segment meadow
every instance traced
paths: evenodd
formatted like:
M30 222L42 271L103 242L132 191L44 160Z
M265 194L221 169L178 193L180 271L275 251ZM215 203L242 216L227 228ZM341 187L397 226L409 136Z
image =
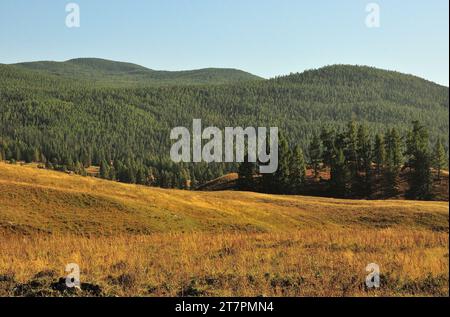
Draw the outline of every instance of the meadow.
M264 296L449 296L449 202L423 202L400 200L371 201L295 196L280 196L232 191L204 192L169 190L126 184L39 169L34 166L23 166L0 163L0 296ZM72 292L60 287L60 279L66 275L65 268L67 263L77 263L81 271L82 291ZM365 286L366 267L371 262L380 266L381 284L379 289L370 289Z

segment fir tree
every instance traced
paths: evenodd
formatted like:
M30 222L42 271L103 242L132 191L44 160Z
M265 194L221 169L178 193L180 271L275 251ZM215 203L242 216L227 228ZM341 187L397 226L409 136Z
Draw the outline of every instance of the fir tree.
M376 169L376 173L378 176L382 173L381 172L385 159L385 153L384 140L382 135L378 134L377 133L375 137L374 148L374 158Z
M320 138L323 145L323 150L322 154L323 162L325 166L331 167L335 153L335 131L332 130L327 128L323 128L321 132L321 134Z
M348 185L350 178L350 173L345 157L343 149L338 149L335 157L332 164L331 173L331 190L332 194L338 197L346 197L348 194Z
M410 167L411 171L408 177L409 184L409 188L407 192L407 197L412 199L429 200L432 196L431 158L429 148L429 138L427 129L417 121L414 121L412 130L408 135L406 155L408 156L408 160L407 165Z
M352 178L356 176L359 168L358 163L359 162L358 155L358 130L356 122L352 120L348 123L345 138L345 155L350 168L352 174Z
M289 175L292 191L295 195L301 193L304 188L305 184L306 176L306 167L303 152L300 146L297 145L291 158L290 171Z
M320 171L320 166L322 159L322 152L321 141L319 137L320 136L314 135L309 147L309 152L310 162L314 172L314 178L318 179Z
M358 128L357 146L358 164L359 168L359 172L363 173L363 176L358 175L359 182L360 186L356 192L358 192L364 196L370 196L372 189L372 147L370 138L368 134L367 129L365 125L360 125Z
M278 170L274 173L273 182L274 187L272 190L273 192L278 193L284 194L289 192L290 187L290 152L288 142L286 138L282 134L279 138L278 161Z
M401 165L402 156L401 149L401 139L395 128L392 128L387 134L385 138L385 150L386 156L385 160L384 183L384 191L386 195L391 196L395 196L398 192L399 180L399 176Z
M248 191L255 190L255 183L254 178L256 166L256 164L252 162L248 162L248 155L246 155L243 162L239 165L238 174L238 186L240 190L244 191Z
M438 140L435 145L434 153L433 166L436 170L437 172L437 178L440 182L441 178L441 170L447 166L447 159L445 150L443 145L442 144L441 140Z
M100 169L99 173L101 178L105 179L109 179L109 166L105 160L102 160L100 164Z

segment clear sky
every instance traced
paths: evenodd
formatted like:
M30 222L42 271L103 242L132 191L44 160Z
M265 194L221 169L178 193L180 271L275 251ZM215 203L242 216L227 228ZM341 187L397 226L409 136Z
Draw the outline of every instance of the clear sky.
M369 65L413 74L449 86L449 0L307 0L95 0L77 0L73 1L55 0L0 0L0 63L8 63L39 60L65 60L78 57L96 57L136 63L154 69L174 70L219 67L239 68L266 78L337 63ZM80 5L80 28L68 28L65 23L66 17L65 5L70 2L74 2ZM380 28L370 28L366 26L366 5L372 1L380 5Z

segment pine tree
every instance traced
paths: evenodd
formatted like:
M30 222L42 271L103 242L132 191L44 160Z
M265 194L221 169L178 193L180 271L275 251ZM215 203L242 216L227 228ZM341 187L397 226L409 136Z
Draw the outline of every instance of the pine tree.
M286 138L281 134L279 138L278 161L278 169L273 176L274 188L271 190L276 193L285 194L289 192L290 188L290 152L288 143Z
M360 125L358 129L357 148L358 161L359 171L363 173L365 177L360 177L358 174L358 183L360 184L360 188L355 192L358 192L365 196L370 195L372 190L371 186L372 184L372 147L370 138L368 134L366 126Z
M275 183L274 173L263 173L261 177L261 187L263 192L268 193L274 193Z
M345 155L348 162L353 178L357 175L359 167L358 151L358 128L355 122L353 120L348 123L346 132L345 137Z
M126 178L124 181L124 182L134 184L136 183L136 171L133 165L131 165L131 164L127 166L126 171Z
M109 164L104 160L102 160L100 164L100 169L99 173L101 178L105 179L109 179Z
M401 139L398 133L395 128L392 128L387 134L385 138L385 150L386 156L385 160L384 183L384 190L386 195L391 196L395 196L398 192L399 180L399 176L401 165L402 156L401 149Z
M320 171L320 166L322 159L322 152L321 141L318 135L314 135L309 147L309 152L310 162L314 172L314 178L318 179Z
M441 140L438 140L435 145L434 153L433 166L436 169L437 173L437 178L440 182L441 178L441 170L447 166L447 159L445 150Z
M146 172L144 168L145 167L139 167L136 172L136 183L141 185L145 185L146 183Z
M90 149L83 149L82 152L81 157L81 161L84 167L88 168L89 167L92 165L91 153Z
M344 153L343 149L338 149L335 157L332 164L331 173L331 190L332 194L338 197L346 197L348 194L348 186L350 179L350 174Z
M75 168L74 162L71 156L67 156L64 161L63 164L66 169L70 171L74 171L74 166Z
M431 158L429 148L429 138L427 129L417 121L414 121L412 129L408 136L406 153L408 157L407 165L409 166L411 170L408 179L409 185L409 189L407 192L407 197L412 199L427 200L432 197L432 193Z
M330 167L331 167L335 153L335 131L331 130L332 129L323 128L321 132L321 136L320 137L323 147L322 156L324 165Z
M180 173L180 185L182 189L190 189L191 185L189 170L184 167L182 167ZM218 174L220 175L224 174L222 173Z
M86 174L87 174L85 169L84 168L84 167L81 162L77 161L74 165L74 172L77 174L82 176L86 176Z
M10 160L14 158L12 150L8 147L7 147L5 151L5 154L6 160Z
M245 191L250 191L255 190L255 184L254 177L256 168L256 164L252 162L248 162L248 156L247 154L244 158L244 162L243 162L239 165L238 174L238 186L240 190Z
M301 193L304 188L305 184L306 176L306 166L303 153L300 146L296 146L296 147L290 161L291 161L290 168L290 174L289 174L292 191L295 195Z
M382 173L381 172L385 159L385 153L384 140L382 135L378 134L375 136L374 149L374 157L376 169L376 173L378 176Z
M39 162L41 157L39 149L35 148L33 150L33 156L32 158L33 162Z
M22 155L20 147L17 144L16 146L15 153L15 157L14 157L16 161L20 161L22 159Z
M40 154L40 156L39 161L45 164L46 162L47 164L47 160L46 157L42 151Z

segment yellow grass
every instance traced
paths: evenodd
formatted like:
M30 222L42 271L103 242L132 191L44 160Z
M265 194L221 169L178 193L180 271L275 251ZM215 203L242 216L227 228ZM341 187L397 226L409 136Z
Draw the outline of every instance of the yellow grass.
M378 201L360 201L294 196L280 196L235 192L196 192L158 189L125 184L0 163L0 295L16 295L14 287L37 279L36 273L54 270L53 280L65 275L65 264L74 262L80 265L82 281L100 285L103 295L136 296L260 296L448 296L449 263L448 246L448 202ZM363 285L368 263L378 263L383 280L380 289L370 291ZM11 277L8 282L2 282L1 275Z

